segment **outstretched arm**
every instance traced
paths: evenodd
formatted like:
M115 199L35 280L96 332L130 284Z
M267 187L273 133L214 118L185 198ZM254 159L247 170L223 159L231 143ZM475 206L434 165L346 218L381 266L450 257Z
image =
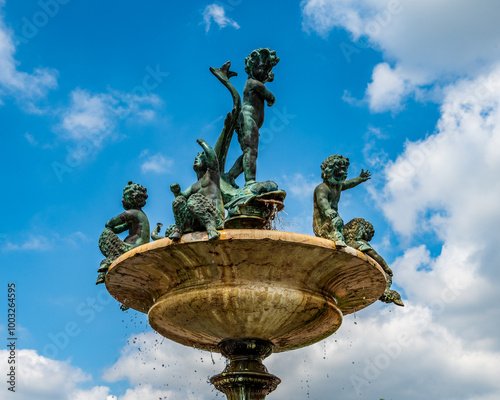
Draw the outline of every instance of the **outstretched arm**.
M207 158L208 168L212 169L213 170L217 170L219 169L217 157L215 152L212 147L207 144L205 140L201 139L197 139L197 143L202 147L205 153Z
M342 190L346 190L354 187L360 184L361 183L371 179L371 175L369 171L368 170L364 171L362 168L360 175L356 178L349 180L345 181L343 185L342 186Z

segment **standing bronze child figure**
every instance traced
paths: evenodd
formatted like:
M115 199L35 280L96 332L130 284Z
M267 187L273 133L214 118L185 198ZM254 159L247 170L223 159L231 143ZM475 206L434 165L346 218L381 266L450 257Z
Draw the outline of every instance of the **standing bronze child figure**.
M97 273L99 273L96 284L103 283L109 267L114 260L127 251L138 246L149 242L149 222L146 214L142 211L142 207L146 204L146 199L148 198L147 189L141 185L129 181L123 192L123 197L122 202L125 212L114 217L105 224L105 229L102 233L99 240L99 248L106 259L102 261ZM128 230L129 234L123 241L116 235Z
M349 159L340 155L333 155L326 158L321 166L323 182L315 188L314 195L313 229L316 236L321 237L335 241L338 245L345 246L343 231L343 221L338 212L338 205L342 191L352 188L370 179L370 172L362 170L359 177L346 181L349 163Z
M265 48L261 48L251 52L251 53L245 60L245 71L248 75L243 92L243 101L239 121L236 130L243 155L238 158L233 166L225 176L230 183L234 185L234 181L243 171L245 178L245 186L251 185L256 179L256 168L258 152L259 134L259 130L262 126L264 121L264 102L267 101L268 106L272 106L275 101L275 96L265 87L265 83L270 82L274 80L273 67L278 64L279 59L276 55L276 51Z

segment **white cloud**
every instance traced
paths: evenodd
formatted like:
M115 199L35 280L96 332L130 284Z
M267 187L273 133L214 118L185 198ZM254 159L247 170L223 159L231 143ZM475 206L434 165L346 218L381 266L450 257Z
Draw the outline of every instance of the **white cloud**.
M28 112L40 112L35 103L46 96L49 91L57 87L57 77L58 73L56 70L47 68L35 68L31 74L23 71L18 70L19 63L15 58L15 47L13 39L13 33L5 26L3 12L4 2L0 2L0 71L2 71L0 75L0 105L3 104L2 99L8 96L14 97L19 104Z
M149 151L143 151L141 154L141 158L147 158L141 165L141 169L142 173L152 172L157 174L161 174L168 173L172 167L174 163L173 159L167 157L160 153L157 153L153 155L149 155Z
M389 158L388 154L382 149L378 148L376 139L382 140L389 138L382 131L381 129L370 126L367 132L364 136L364 144L362 152L363 154L364 160L368 163L371 168L378 168L385 167Z
M440 315L429 308L408 303L404 309L384 306L371 306L371 311L358 313L356 317L347 317L340 331L329 339L303 349L273 355L264 362L270 372L281 378L282 382L269 398L288 398L292 399L313 398L330 398L333 389L346 400L356 400L360 398L401 398L416 400L423 398L464 400L495 399L500 395L500 385L498 381L498 352L480 349L456 336L439 322ZM207 400L214 397L214 388L207 382L207 378L221 372L225 365L220 356L204 352L178 345L149 331L130 338L130 344L123 348L120 359L103 374L107 381L129 380L130 386L123 395L114 395L108 387L103 385L82 389L92 383L91 377L69 363L52 360L39 356L32 350L18 350L18 359L23 368L18 377L18 391L15 396L21 400L140 400L149 398L175 400ZM8 350L1 350L0 357L6 359Z
M110 390L108 387L102 386L96 386L89 390L75 390L71 395L71 400L113 400L117 398L108 395Z
M148 121L153 118L154 112L161 102L159 98L153 94L142 96L111 90L106 93L93 94L86 90L76 89L70 94L71 102L69 106L61 112L61 124L56 128L62 139L77 141L87 140L96 148L100 148L104 140L114 134L120 120L124 120L133 117Z
M443 218L438 218L440 210L445 210L452 215L443 217L445 221L461 221L462 228L466 228L470 221L481 219L487 221L492 210L496 214L496 201L500 188L496 173L500 167L500 89L498 81L500 74L499 66L488 75L482 76L475 80L464 80L447 89L447 95L441 108L442 114L437 126L437 133L417 142L407 142L405 151L395 162L390 164L387 169L388 182L385 191L386 200L384 209L387 216L392 222L396 230L404 234L410 234L416 229L419 216L427 210L433 210L436 218L433 222L434 228L440 228Z
M10 240L8 238L2 247L2 251L42 251L47 250L52 248L52 242L47 237L40 235L29 235L27 239L21 242L14 243Z
M297 173L291 176L284 175L282 178L284 181L283 186L285 190L296 198L297 198L303 201L306 200L310 200L312 205L312 195L317 185L321 184L321 179L317 176L312 175L306 176L300 173Z
M110 388L105 386L95 386L88 389L82 389L81 386L86 386L92 381L92 377L84 372L79 368L72 366L69 362L57 361L38 355L35 350L17 349L15 369L16 384L14 397L19 400L127 400L160 399L171 399L170 391L154 388L149 384L128 389L123 396L117 396L110 394ZM0 368L2 375L6 377L11 365L4 361ZM9 350L0 350L0 357L4 360L8 360ZM201 397L185 396L189 400L197 400Z
M418 2L409 0L364 0L357 2L345 0L306 0L302 2L303 25L304 29L325 36L334 28L343 28L352 34L353 45L357 45L356 50L362 51L367 44L382 52L387 62L376 66L373 73L373 82L368 86L367 95L371 110L375 112L400 110L405 99L410 95L416 95L419 99L425 92L425 85L432 83L450 83L458 76L476 76L496 62L500 56L500 47L497 40L500 35L500 26L496 20L500 10L500 3L491 1L478 4L466 0L446 1L423 0ZM390 84L388 90L384 90L384 83Z
M5 241L0 250L4 252L19 251L45 251L54 249L58 244L60 245L77 247L83 242L88 242L89 238L83 233L78 231L66 235L62 237L57 233L52 233L51 236L37 235L33 234L23 235L24 239L22 240L12 240L9 236L5 236Z
M227 26L231 26L236 29L240 28L239 24L235 21L229 18L225 15L225 11L223 7L218 5L214 3L215 4L207 5L203 12L203 21L206 28L206 32L208 32L211 26L212 21L216 23L220 27L218 28L223 28Z
M438 315L425 306L418 306L408 302L404 308L382 307L377 310L375 304L368 312L362 311L354 320L352 316L346 318L342 327L334 336L311 347L272 356L265 362L270 372L282 378L283 382L276 391L276 398L303 399L330 399L332 391L345 400L357 400L361 398L419 400L423 398L438 399L471 400L479 396L489 396L493 398L500 395L500 384L495 376L499 373L498 358L500 353L475 349L470 343L459 338L440 323Z
M142 386L131 389L127 389L125 395L118 397L114 396L110 396L109 400L139 400L150 399L167 400L174 398L172 392L168 390L164 390L153 388L151 385L147 384ZM186 395L185 400L195 400L198 399L190 395Z
M80 369L72 366L68 363L49 359L39 355L33 350L18 350L16 354L16 389L15 398L21 400L68 400L70 394L78 390L76 386L90 380L90 376L86 374ZM8 350L0 350L0 356L3 360L7 360L8 356ZM6 371L9 366L5 361L1 366L2 370L2 376L6 376Z
M38 146L39 143L38 142L33 135L27 132L26 132L24 136L30 145L31 144L33 146Z
M408 80L403 77L399 72L393 69L386 63L380 63L374 68L372 76L372 82L368 84L366 91L370 109L375 112L382 112L391 110L398 111L402 106L402 101L409 91L409 85Z
M110 382L114 382L126 379L132 385L137 387L136 391L139 393L139 385L150 385L148 391L152 387L165 393L169 393L168 400L188 400L209 399L204 395L212 389L206 378L220 373L224 368L224 363L221 356L182 346L164 338L154 332L147 332L130 337L128 346L123 348L120 359L112 366L104 371L103 380ZM118 400L127 400L147 398L147 396L141 397L134 392L134 397L125 397Z
M335 1L323 0L310 0L302 2L302 13L304 18L303 27L306 31L314 31L323 36L327 36L330 31L335 27L341 26L344 27L358 37L362 34L362 25L363 21L360 15L361 9L358 4L348 0L339 0Z
M496 66L490 73L473 80L465 79L447 88L435 134L416 142L407 142L405 151L386 169L387 181L383 189L375 197L394 230L409 238L422 239L435 236L442 244L441 252L435 257L431 256L425 245L410 248L394 263L395 281L405 288L409 297L423 303L428 299L439 297L456 298L441 319L449 329L457 332L473 346L480 342L489 344L494 349L500 348L496 327L491 321L499 321L500 313L496 305L500 299L496 287L500 279L497 261L497 232L500 221L500 211L498 200L500 196L500 181L497 176L500 169L500 66ZM448 287L447 293L441 292Z
M333 390L342 394L342 399L355 400L362 398L404 398L410 400L418 400L422 398L474 400L478 396L500 396L500 385L497 378L499 371L498 362L499 352L481 348L465 340L441 323L441 318L457 299L443 301L439 295L426 300L433 305L441 304L439 309L409 301L404 309L378 304L354 317L346 317L343 326L333 337L307 348L273 355L264 361L269 371L282 379L278 389L268 398L330 398ZM207 400L213 397L213 389L206 378L221 372L225 365L216 354L216 366L212 363L210 354L178 345L150 332L132 338L130 345L123 349L120 359L104 373L104 379L112 382L127 379L132 387L120 400L129 400L147 398L146 394L165 396L170 400L191 399Z

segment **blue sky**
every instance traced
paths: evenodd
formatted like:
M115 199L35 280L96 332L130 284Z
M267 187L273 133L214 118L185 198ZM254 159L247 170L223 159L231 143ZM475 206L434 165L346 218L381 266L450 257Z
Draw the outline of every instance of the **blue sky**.
M240 92L245 82L244 59L254 48L271 47L281 60L274 70L275 81L267 85L278 101L268 109L261 134L257 178L275 180L288 194L280 229L312 235L312 190L320 181L320 164L330 154L341 154L351 159L350 178L358 175L362 168L372 171L372 180L343 194L339 208L344 221L360 216L375 224L374 246L391 266L406 304L404 309L378 304L347 318L335 336L308 348L272 356L265 365L284 381L268 399L327 399L334 398L489 400L500 398L500 357L496 228L499 222L500 171L500 31L496 19L500 7L495 1L437 0L358 0L252 1L238 0L185 2L65 0L0 0L0 118L2 125L3 226L0 230L2 293L7 294L7 283L16 282L18 301L19 349L18 394L7 394L19 400L129 400L149 398L204 400L216 397L206 378L223 370L221 358L169 342L152 332L144 315L131 311L123 313L102 286L93 285L101 256L96 243L106 221L121 212L121 193L128 179L145 185L150 195L145 210L151 222L172 223L170 183L179 182L185 188L196 180L191 166L199 147L195 140L200 137L214 145L232 103L227 91L208 70L230 60L238 76L231 80ZM229 163L241 154L236 139L229 153ZM6 305L0 314L0 331L6 336ZM0 368L6 367L7 350L0 350Z

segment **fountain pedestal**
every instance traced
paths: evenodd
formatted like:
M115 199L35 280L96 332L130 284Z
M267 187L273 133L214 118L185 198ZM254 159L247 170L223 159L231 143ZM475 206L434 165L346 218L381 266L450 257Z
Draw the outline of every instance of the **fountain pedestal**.
M226 394L228 400L241 400L245 399L259 400L263 400L267 394L276 389L281 380L268 372L266 368L262 363L262 359L266 358L272 353L273 347L272 343L257 339L230 339L220 343L219 348L222 354L231 361L221 374L215 376L210 379L211 383L220 391Z
M358 311L376 301L384 291L386 285L385 274L376 262L362 253L349 247L338 247L330 240L294 233L263 230L239 229L222 231L219 240L208 242L206 233L198 232L184 235L179 242L163 239L140 246L124 254L112 264L106 277L106 286L111 295L126 306L147 314L152 328L165 337L185 345L222 353L231 361L225 371L211 379L216 388L225 393L229 400L259 400L275 389L280 380L267 372L261 361L273 352L280 352L307 346L328 337L340 327L343 315Z

